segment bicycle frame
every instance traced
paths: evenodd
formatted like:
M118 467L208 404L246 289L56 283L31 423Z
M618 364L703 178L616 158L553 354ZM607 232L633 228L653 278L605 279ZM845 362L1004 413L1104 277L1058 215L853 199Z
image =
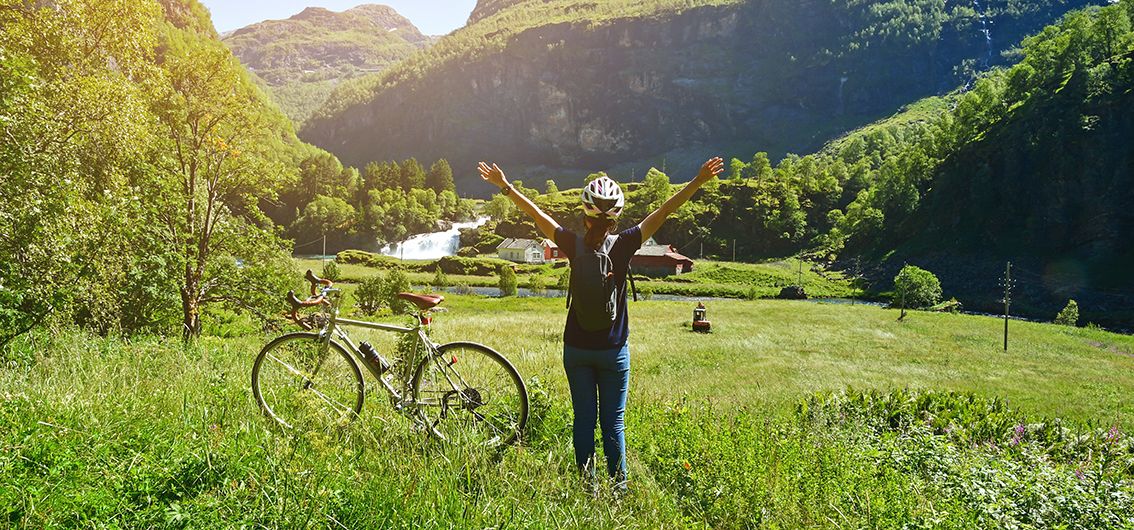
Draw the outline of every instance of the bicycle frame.
M400 408L410 404L421 404L409 398L382 376L389 372L378 372L371 362L367 362L360 350L343 327L355 327L404 334L416 333L418 337L417 345L425 347L424 356L419 355L416 346L412 358L404 359L406 380L401 381L406 389L410 387L413 368L424 359L437 355L439 345L430 339L426 333L425 312L417 311L411 314L419 324L409 327L358 320L339 318L338 304L340 299L336 296L333 302L328 304L330 308L328 321L318 332L321 343L321 350L326 351L331 340L338 339L354 357L357 363L362 365L382 386ZM391 361L379 353L375 352L384 364L392 367ZM319 364L312 370L313 375L317 374L326 356L322 355ZM339 289L324 289L324 294L340 294ZM457 388L449 374L442 371L450 384ZM458 380L464 382L459 373L454 372Z

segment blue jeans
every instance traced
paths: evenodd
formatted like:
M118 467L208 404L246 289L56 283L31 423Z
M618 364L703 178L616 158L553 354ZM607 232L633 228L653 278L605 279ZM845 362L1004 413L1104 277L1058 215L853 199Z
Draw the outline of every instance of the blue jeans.
M580 470L586 472L594 456L595 447L594 434L597 421L601 422L603 447L608 473L613 477L625 478L627 469L625 455L624 416L628 391L630 364L628 343L620 348L605 350L587 350L565 345L563 356L564 366L571 394L574 414L573 441L576 463Z

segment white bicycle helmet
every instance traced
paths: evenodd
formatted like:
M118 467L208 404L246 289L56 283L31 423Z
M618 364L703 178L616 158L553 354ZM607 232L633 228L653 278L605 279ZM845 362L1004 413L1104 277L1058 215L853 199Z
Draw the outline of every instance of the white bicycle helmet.
M582 191L582 202L585 214L589 217L596 218L615 219L621 214L625 201L623 193L619 185L608 177L602 176L588 184Z

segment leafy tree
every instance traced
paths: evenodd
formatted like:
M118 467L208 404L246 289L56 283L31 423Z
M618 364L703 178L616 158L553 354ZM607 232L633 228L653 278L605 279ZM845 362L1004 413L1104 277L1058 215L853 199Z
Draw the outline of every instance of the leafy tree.
M303 212L293 225L293 231L300 237L305 239L348 230L355 220L355 209L344 200L340 198L319 195L304 208Z
M1073 299L1068 301L1067 305L1059 312L1055 319L1055 324L1070 326L1077 326L1079 319L1079 310L1077 302Z
M411 158L404 161L401 166L400 173L400 184L403 191L408 192L414 189L419 189L425 187L426 179L425 173L421 166L415 158Z
M449 280L444 272L441 267L437 267L433 278L431 284L431 286L437 289L441 289L449 285Z
M518 291L518 282L516 274L511 265L503 264L498 267L498 274L499 278L498 285L502 296L507 297L516 295Z
M743 161L733 157L730 161L729 170L729 179L734 180L743 179L746 166Z
M192 44L171 40L161 56L162 74L169 82L155 91L151 107L163 132L155 152L159 178L149 182L156 220L167 230L170 251L176 255L182 271L181 294L183 337L187 340L200 334L202 306L217 301L255 310L252 293L278 290L280 281L267 272L287 255L257 206L258 195L276 187L272 179L287 172L273 154L281 148L268 119L267 104L256 89L240 77L239 65L221 44L202 41ZM238 268L226 266L238 260L245 265Z
M926 270L910 265L905 265L894 279L894 302L904 308L924 308L936 304L941 301L942 292L939 280L934 274Z
M425 185L439 194L446 191L456 191L452 170L449 163L444 159L439 159L431 167L429 173L426 178Z

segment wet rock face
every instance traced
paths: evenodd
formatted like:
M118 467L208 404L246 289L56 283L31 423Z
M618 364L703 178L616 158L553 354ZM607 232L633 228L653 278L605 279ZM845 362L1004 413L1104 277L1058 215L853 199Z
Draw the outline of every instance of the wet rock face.
M563 23L541 26L515 35L503 50L453 62L427 72L423 78L380 90L371 100L332 117L308 122L300 136L330 151L349 164L414 156L425 160L447 157L455 168L468 167L486 156L517 169L536 167L589 171L637 160L659 158L668 152L698 146L734 146L742 152L724 154L746 157L763 149L775 155L813 150L837 134L897 110L903 104L964 83L958 65L986 54L986 41L962 31L944 31L938 42L915 46L878 47L840 56L830 51L847 49L848 29L840 8L827 1L800 0L791 2L756 2L739 6L694 8L668 17L635 19L597 25ZM477 8L482 18L509 1L481 0ZM476 190L469 174L457 182L462 191ZM1003 44L1017 41L1006 34Z

